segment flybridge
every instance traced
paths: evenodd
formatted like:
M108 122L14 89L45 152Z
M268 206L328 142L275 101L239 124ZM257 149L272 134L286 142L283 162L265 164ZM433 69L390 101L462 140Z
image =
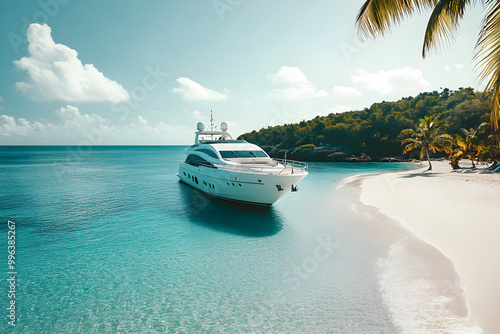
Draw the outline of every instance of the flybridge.
M201 122L197 122L197 132L195 132L195 141L194 145L204 144L223 143L244 143L247 141L241 140L233 140L232 136L227 132L228 127L226 122L222 122L220 125L220 130L205 130L205 125Z

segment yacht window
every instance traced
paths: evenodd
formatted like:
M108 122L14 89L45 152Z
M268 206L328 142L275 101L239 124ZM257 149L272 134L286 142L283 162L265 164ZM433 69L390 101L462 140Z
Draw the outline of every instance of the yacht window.
M252 151L241 150L237 151L220 151L222 158L256 158L267 157L267 156L264 151Z
M238 156L232 151L222 151L218 152L220 153L222 158L237 158Z
M214 158L218 159L218 157L214 151L207 149L199 149L196 151L199 151L205 153L210 156Z
M213 165L209 162L201 157L195 154L190 154L186 159L185 163L195 166L200 166L213 167Z
M234 151L238 158L253 158L256 156L250 151Z
M266 153L263 151L250 151L257 157L267 157Z

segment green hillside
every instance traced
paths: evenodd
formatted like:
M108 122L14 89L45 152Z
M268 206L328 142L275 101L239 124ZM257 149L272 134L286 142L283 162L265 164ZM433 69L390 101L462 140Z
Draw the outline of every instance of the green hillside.
M403 98L396 102L385 102L375 103L371 106L361 111L353 111L317 117L308 121L303 121L297 124L288 124L269 127L243 134L240 138L259 145L283 148L324 146L343 147L353 152L362 153L372 156L397 156L402 154L401 139L401 130L417 127L420 118L427 116L439 116L440 125L448 133L452 135L458 133L461 128L474 128L483 122L489 122L490 118L491 94L486 92L476 92L471 88L461 88L455 92L445 88L442 92L430 92L422 93L415 97L409 97Z

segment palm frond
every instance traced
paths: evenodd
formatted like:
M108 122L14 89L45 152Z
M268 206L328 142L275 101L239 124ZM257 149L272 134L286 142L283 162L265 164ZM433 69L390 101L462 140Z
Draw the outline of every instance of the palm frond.
M489 160L500 160L500 147L491 145L491 146L481 148L478 155L480 159L484 161Z
M484 122L480 124L477 129L478 133L482 133L489 124L488 122Z
M444 42L450 42L453 40L459 24L459 20L463 18L465 12L466 6L476 1L473 0L441 0L436 4L428 22L428 23L424 38L424 42L422 52L422 57L425 58L428 51Z
M500 76L498 80L499 81L495 84L494 91L493 104L490 117L492 130L496 135L497 139L496 137L497 142L500 142L498 131L499 131L500 115ZM499 70L500 72L500 67Z
M456 141L456 145L460 148L466 147L466 145L467 145L465 141L461 139L457 139Z
M480 82L489 79L485 90L493 90L494 95L491 116L491 125L493 132L498 132L500 116L500 2L493 0L486 0L487 10L487 14L482 23L482 27L480 32L478 41L476 45L474 59L478 62L477 64L481 69L479 74Z
M456 150L453 152L452 159L459 160L463 157L464 157L464 152L460 150Z
M471 131L468 130L464 128L460 128L462 129L458 129L467 137L471 135Z
M406 145L403 151L403 155L405 155L407 153L417 149L421 146L416 143L411 143L407 145Z
M407 138L403 140L402 140L401 144L403 145L404 144L413 143L417 143L421 144L421 141L419 139L413 138Z
M445 133L446 134L442 134L436 137L436 139L443 140L443 141L452 142L454 140L453 136L450 135Z
M414 13L420 13L423 9L434 7L439 0L367 0L362 6L356 18L356 24L358 28L358 35L361 37L367 37L381 35L388 31L393 24L398 24L407 17Z

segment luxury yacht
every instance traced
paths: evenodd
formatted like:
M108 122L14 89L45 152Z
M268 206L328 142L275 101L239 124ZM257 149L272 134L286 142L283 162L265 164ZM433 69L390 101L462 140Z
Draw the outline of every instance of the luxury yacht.
M180 163L178 175L181 181L212 197L244 203L265 206L270 206L288 192L298 190L297 184L308 174L307 170L308 166L302 162L270 158L259 146L249 143L244 140L234 140L227 131L227 124L222 122L219 130L205 130L204 123L198 122L194 145L185 150L186 159Z

